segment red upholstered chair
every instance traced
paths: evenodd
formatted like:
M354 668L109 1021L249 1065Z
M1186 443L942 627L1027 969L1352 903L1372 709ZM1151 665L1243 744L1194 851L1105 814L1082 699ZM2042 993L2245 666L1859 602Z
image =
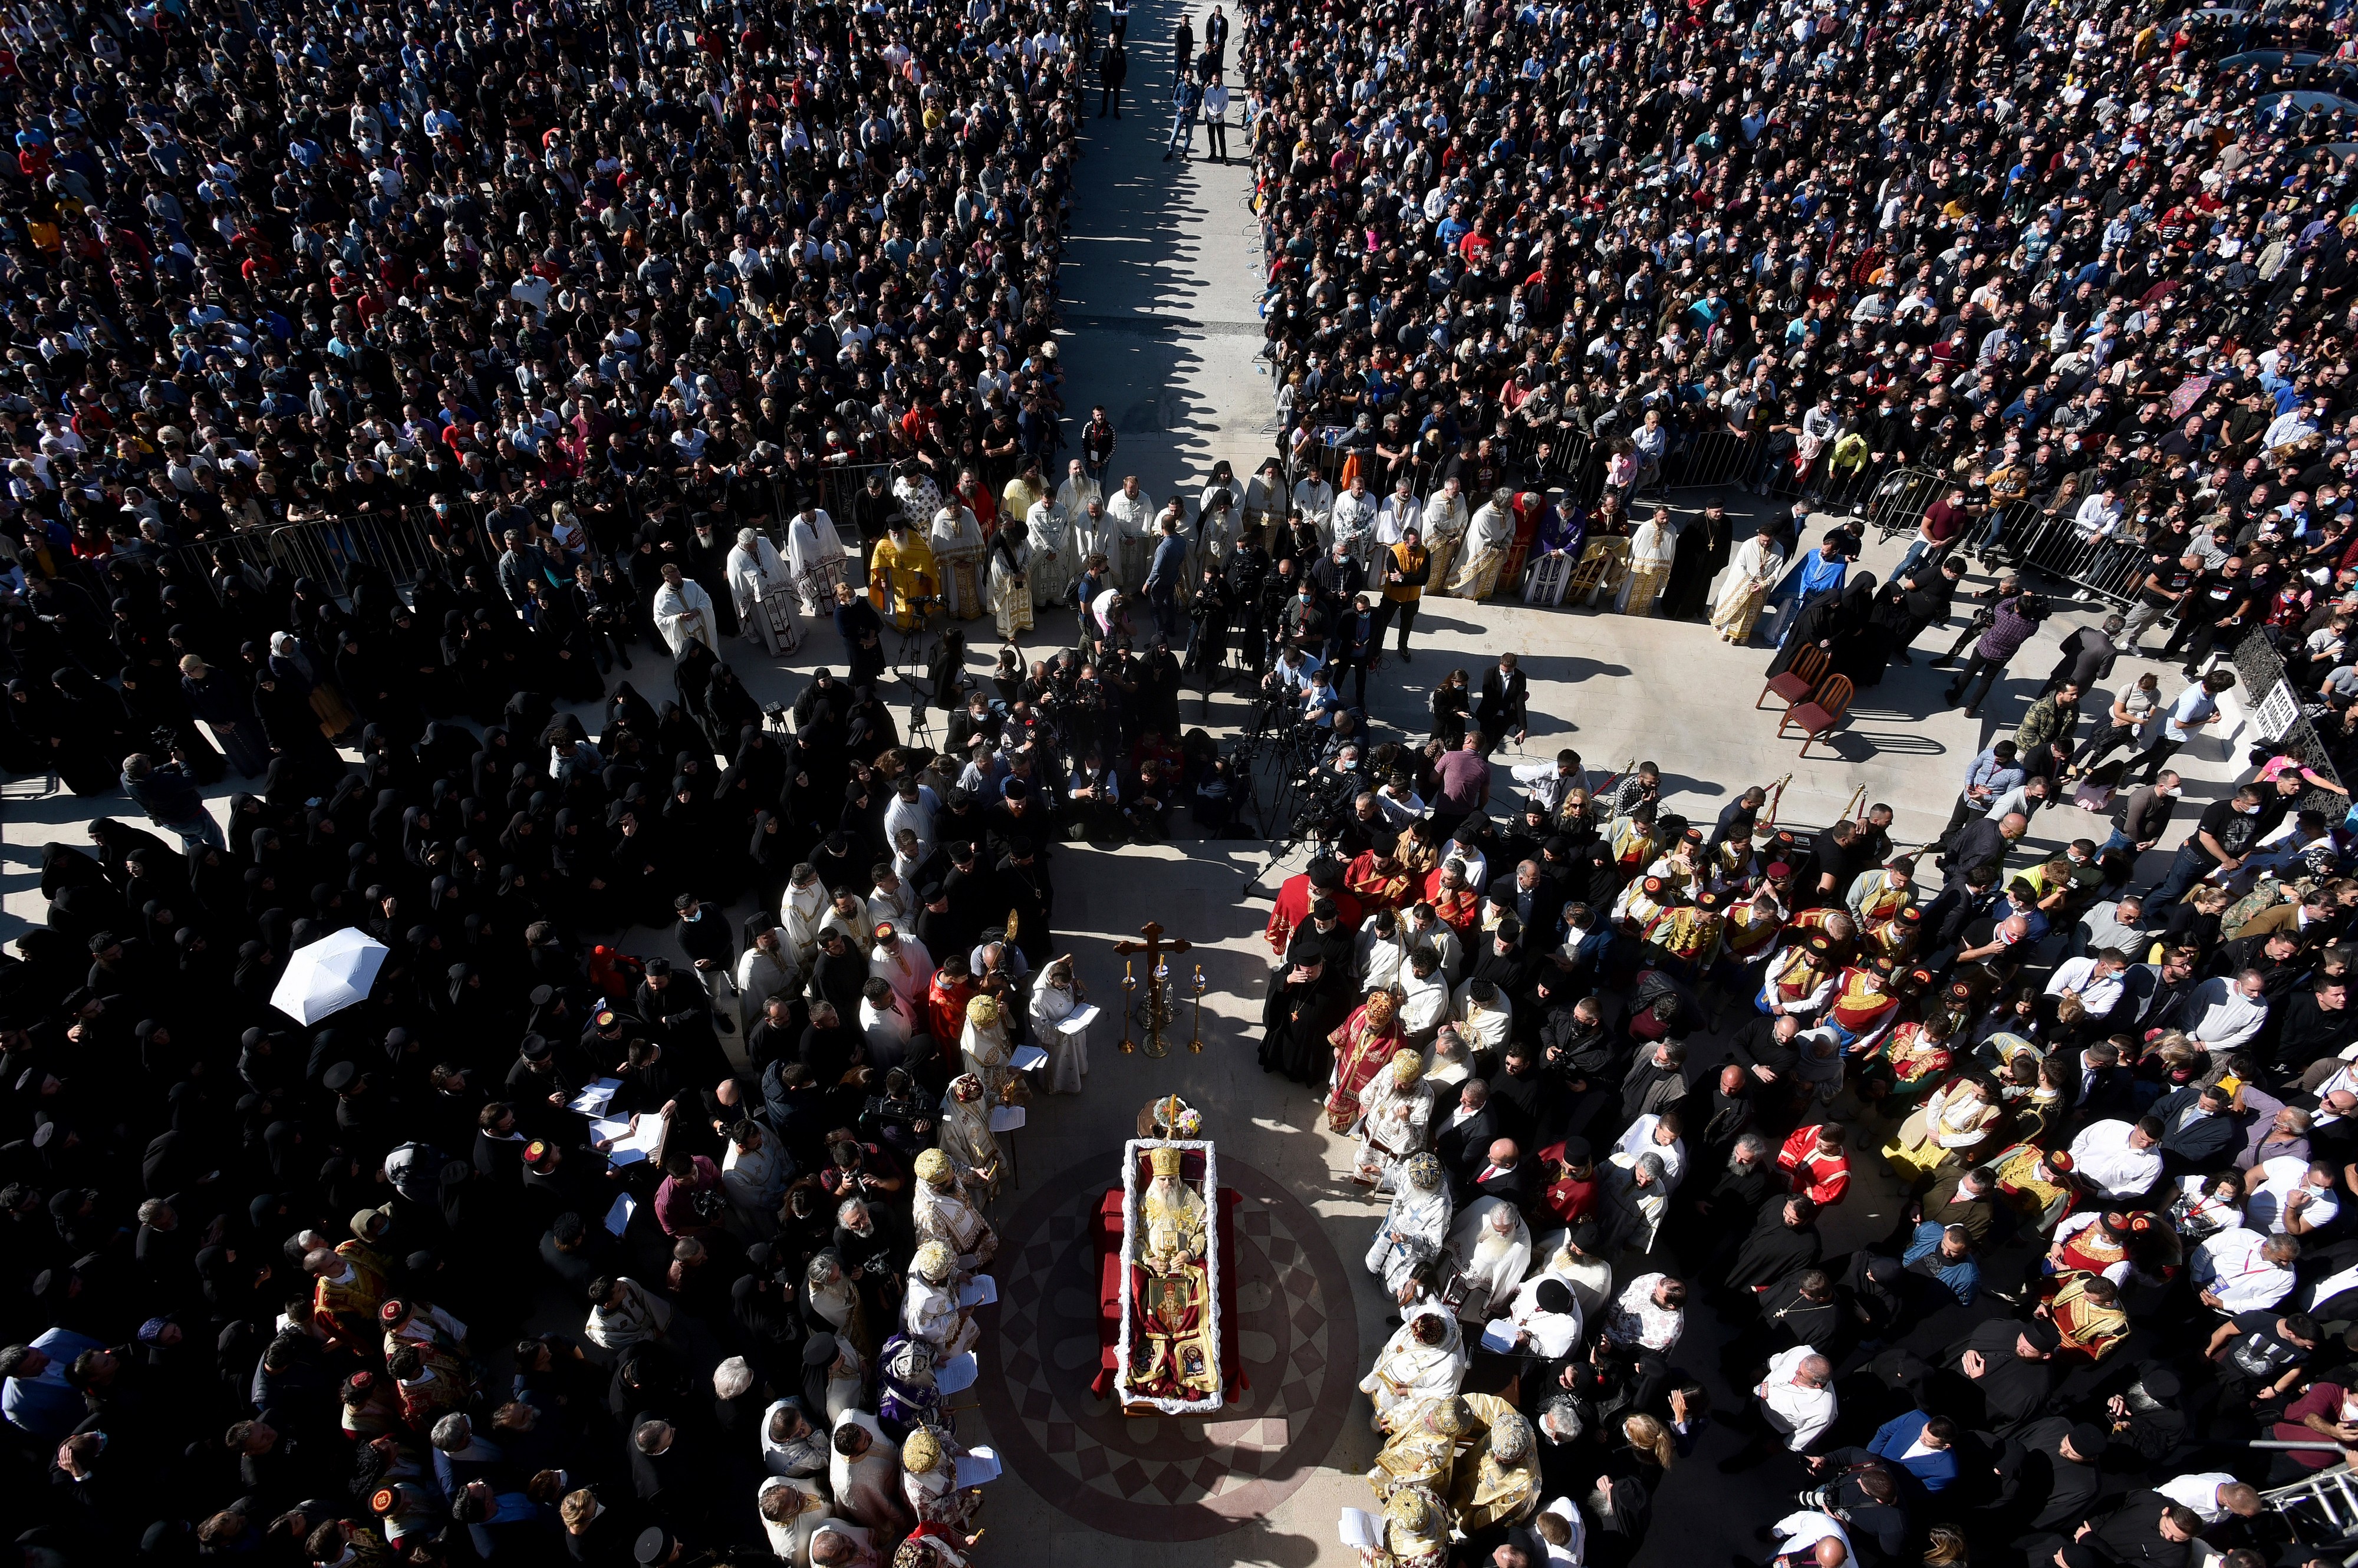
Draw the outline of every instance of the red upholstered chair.
M1801 700L1813 691L1829 663L1829 654L1813 643L1800 650L1792 663L1787 669L1768 678L1755 709L1764 708L1768 698L1773 694L1790 706Z
M1855 692L1849 678L1836 675L1830 676L1809 700L1792 705L1780 721L1779 736L1783 737L1789 725L1798 724L1803 730L1806 738L1799 754L1806 758L1812 744L1843 724Z

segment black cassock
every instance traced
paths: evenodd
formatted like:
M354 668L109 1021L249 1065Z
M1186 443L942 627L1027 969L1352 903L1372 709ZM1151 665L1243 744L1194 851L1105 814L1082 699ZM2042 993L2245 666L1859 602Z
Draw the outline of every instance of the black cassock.
M1817 1263L1822 1256L1821 1238L1813 1223L1798 1230L1788 1227L1784 1220L1785 1204L1774 1198L1763 1207L1752 1231L1740 1247L1725 1277L1725 1284L1736 1287L1770 1287Z
M1259 1058L1265 1070L1279 1072L1295 1082L1316 1087L1325 1084L1330 1072L1332 1049L1328 1037L1347 1017L1348 1002L1326 991L1320 981L1296 983L1282 980L1272 983L1263 1013L1264 1036Z

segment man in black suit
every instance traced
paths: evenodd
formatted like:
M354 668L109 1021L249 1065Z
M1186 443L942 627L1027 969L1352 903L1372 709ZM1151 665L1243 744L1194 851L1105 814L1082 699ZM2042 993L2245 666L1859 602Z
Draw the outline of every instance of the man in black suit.
M2167 1130L2159 1145L2168 1174L2204 1173L2227 1168L2244 1140L2244 1130L2234 1115L2231 1098L2218 1087L2198 1087L2190 1085L2156 1100L2149 1113L2161 1121Z
M1469 1079L1461 1088L1456 1109L1451 1113L1451 1120L1434 1137L1435 1151L1449 1173L1454 1188L1471 1183L1486 1163L1490 1144L1506 1134L1504 1120L1499 1112L1490 1106L1487 1084L1479 1079Z
M1485 1162L1474 1174L1457 1198L1460 1209L1484 1196L1495 1196L1519 1210L1527 1206L1537 1193L1537 1163L1521 1156L1519 1146L1510 1139L1500 1138L1489 1143Z
M1552 946L1556 925L1565 901L1563 889L1548 875L1537 859L1525 859L1509 872L1493 879L1484 892L1490 908L1486 914L1499 913L1514 915L1524 931L1538 934L1542 946ZM1485 918L1485 925L1496 925L1497 920Z
M2084 1121L2133 1116L2135 1081L2132 1070L2120 1063L2120 1050L2109 1041L2098 1041L2082 1048L2076 1061L2066 1061L2065 1089Z
M1485 672L1476 712L1484 756L1494 754L1509 738L1520 745L1528 736L1528 678L1519 670L1516 654L1503 653L1495 665Z
M2182 1568L2193 1559L2193 1544L2201 1529L2201 1519L2194 1511L2154 1490L2132 1492L2116 1509L2093 1521L2093 1529L2078 1541L2105 1562L2127 1568Z

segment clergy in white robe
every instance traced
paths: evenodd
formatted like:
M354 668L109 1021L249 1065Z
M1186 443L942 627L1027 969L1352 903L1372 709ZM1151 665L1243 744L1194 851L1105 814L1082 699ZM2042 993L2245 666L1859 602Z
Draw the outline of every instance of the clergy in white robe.
M989 1119L993 1102L988 1100L980 1080L971 1074L962 1074L949 1085L938 1108L937 1148L949 1158L962 1187L977 1203L989 1204L998 1194L1004 1167L1001 1150Z
M800 991L801 975L791 956L791 937L765 915L747 921L752 938L739 958L734 977L740 998L741 1026L748 1032L763 1016L766 1002L773 995L784 994L790 998Z
M837 601L837 586L843 581L843 565L848 554L827 513L807 503L796 513L787 530L787 557L805 614L815 619L832 616Z
M1468 1206L1455 1219L1448 1244L1470 1289L1459 1313L1467 1323L1479 1323L1504 1313L1529 1264L1531 1247L1529 1231L1518 1210L1498 1196L1485 1195Z
M1472 514L1466 533L1463 557L1448 584L1449 594L1476 600L1487 598L1495 588L1516 530L1511 491L1502 488Z
M950 1157L938 1148L921 1152L914 1164L918 1180L913 1187L912 1223L916 1244L939 1241L956 1254L959 1271L968 1274L987 1265L995 1255L1000 1240L958 1181Z
M1031 555L1027 575L1033 606L1039 608L1064 602L1079 573L1069 518L1079 514L1065 512L1059 505L1044 503L1033 507L1024 520Z
M1327 524L1321 532L1322 543L1329 546L1342 544L1349 559L1364 567L1370 557L1380 501L1368 489L1364 475L1355 473L1346 492L1337 497L1329 514Z
M1154 506L1134 475L1125 476L1121 490L1107 500L1106 514L1117 533L1119 554L1108 552L1109 561L1116 567L1115 579L1116 586L1131 589L1142 588L1148 573Z
M1395 1195L1364 1260L1368 1271L1382 1278L1387 1292L1396 1300L1406 1300L1419 1268L1440 1253L1447 1241L1455 1208L1438 1156L1425 1152L1404 1160Z
M979 1328L957 1303L960 1279L954 1253L942 1242L930 1242L919 1247L908 1275L903 1306L903 1332L929 1342L936 1350L936 1364L971 1350L979 1337Z
M1566 1357L1580 1343L1584 1330L1583 1313L1572 1281L1543 1270L1519 1286L1507 1314L1516 1335L1530 1336L1520 1347L1528 1353L1554 1360ZM1546 1289L1552 1284L1563 1293Z
M874 922L863 899L846 889L835 895L818 927L821 938L829 931L841 932L864 958L875 948Z
M1725 641L1741 645L1747 642L1785 568L1786 553L1782 541L1765 532L1737 546L1729 566L1719 580L1710 622Z
M1074 560L1076 579L1093 556L1104 557L1108 578L1114 589L1121 587L1120 528L1102 501L1091 501L1082 513L1072 518Z
M1289 506L1289 491L1283 480L1282 466L1271 457L1246 481L1241 497L1241 526L1245 535L1266 546L1270 526L1284 521Z
M943 504L931 520L928 540L938 567L945 611L955 619L968 620L980 616L983 607L980 581L984 540L979 524L972 509L953 501Z
M1393 1186L1400 1161L1423 1149L1433 1108L1433 1088L1423 1081L1422 1053L1403 1045L1360 1093L1361 1116L1354 1178L1383 1191Z
M1289 503L1291 509L1298 509L1304 519L1316 527L1322 541L1326 539L1336 498L1335 487L1313 470L1293 486ZM1284 517L1272 518L1272 526L1284 522Z
M794 650L799 643L792 611L792 575L786 563L768 539L751 527L740 529L737 543L727 557L726 574L735 608L748 636L775 656Z
M871 977L883 979L913 1016L922 1016L936 966L924 943L911 931L905 931L887 921L876 925L877 942L868 959Z
M757 1511L762 1519L765 1537L774 1555L795 1568L811 1568L808 1544L821 1524L830 1519L830 1507L814 1481L798 1485L789 1477L771 1476L761 1481L757 1492Z
M654 597L653 616L658 630L675 658L684 654L690 642L699 642L718 654L718 623L710 597L699 584L684 575L677 564L666 564L663 568L664 582Z
M1016 1076L1011 1065L1011 1047L1007 1024L997 998L987 994L970 999L959 1044L967 1073L972 1075L982 1086L989 1104L1009 1104L1009 1090Z
M1091 500L1104 500L1103 487L1098 481L1087 476L1079 459L1070 461L1067 478L1058 487L1053 501L1055 508L1069 522L1084 515Z
M1470 516L1460 477L1451 476L1440 489L1426 498L1423 508L1423 544L1429 555L1429 592L1444 592L1449 575L1465 539Z
M1470 1360L1459 1324L1454 1314L1430 1304L1409 1308L1400 1327L1390 1336L1358 1388L1374 1402L1373 1426L1379 1432L1391 1432L1400 1417L1426 1400L1450 1398L1458 1392Z
M1033 987L1029 1010L1033 1041L1048 1052L1047 1087L1052 1094L1079 1094L1088 1069L1086 1025L1066 1030L1064 1026L1083 1005L1069 957L1057 957L1047 966Z
M1026 522L1004 520L985 553L983 589L997 628L1005 642L1011 644L1033 627L1034 595L1030 580L1034 556ZM1053 510L1044 503L1037 503L1033 510L1044 514Z
M1191 597L1206 567L1223 573L1239 535L1239 524L1231 489L1226 485L1208 486L1198 512L1197 524L1189 546L1187 584Z
M873 1416L860 1410L847 1411L834 1424L837 1435L830 1459L829 1481L838 1512L871 1530L897 1535L907 1531L911 1516L901 1497L898 1450ZM851 1456L843 1454L841 1433L846 1427L856 1427L867 1434L866 1445Z
M829 1450L823 1422L815 1422L800 1398L777 1399L764 1412L759 1438L763 1465L772 1477L811 1480L827 1475Z
M780 910L780 927L786 935L787 956L798 974L808 976L817 954L820 928L829 911L830 900L814 868L804 862L794 867Z

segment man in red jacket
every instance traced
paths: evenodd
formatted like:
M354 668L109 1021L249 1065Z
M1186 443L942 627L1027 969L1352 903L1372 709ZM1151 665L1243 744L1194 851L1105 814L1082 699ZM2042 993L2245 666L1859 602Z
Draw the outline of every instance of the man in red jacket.
M1846 1131L1840 1123L1830 1122L1799 1129L1785 1140L1778 1157L1778 1166L1790 1173L1792 1190L1812 1199L1823 1209L1837 1204L1845 1196L1851 1173L1845 1148Z

